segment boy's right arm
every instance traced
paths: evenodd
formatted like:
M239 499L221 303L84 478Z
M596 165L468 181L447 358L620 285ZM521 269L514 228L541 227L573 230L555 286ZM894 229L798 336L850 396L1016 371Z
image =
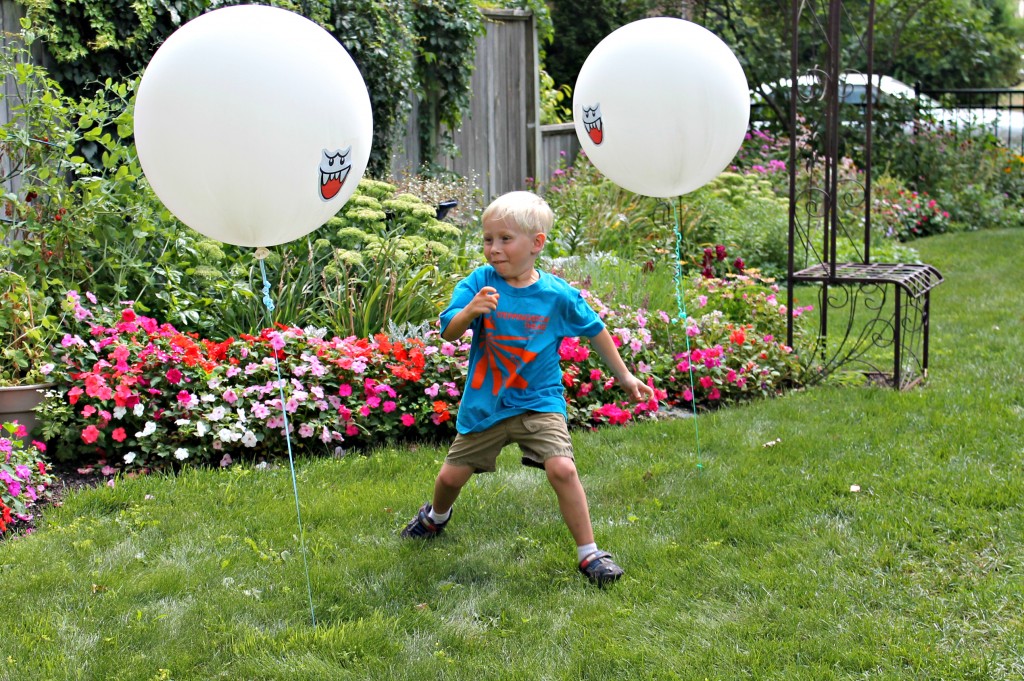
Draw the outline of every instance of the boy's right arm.
M461 337L477 317L495 310L499 299L499 294L493 287L485 286L478 291L468 304L459 311L451 320L442 332L441 337L445 340L451 342Z

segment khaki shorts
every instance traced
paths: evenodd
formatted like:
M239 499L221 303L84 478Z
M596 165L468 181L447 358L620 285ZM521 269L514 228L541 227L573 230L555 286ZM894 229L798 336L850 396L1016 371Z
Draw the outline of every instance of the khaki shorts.
M457 435L445 460L447 464L472 467L476 473L495 472L497 458L503 447L510 443L517 443L522 451L522 464L543 469L545 460L554 457L567 457L574 461L572 445L564 416L559 413L527 412L504 420L483 431Z

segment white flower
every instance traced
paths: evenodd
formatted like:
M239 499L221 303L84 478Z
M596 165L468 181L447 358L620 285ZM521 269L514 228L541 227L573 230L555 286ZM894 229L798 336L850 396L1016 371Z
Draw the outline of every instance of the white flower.
M123 458L126 464L132 464L138 455L134 452L130 452L125 454Z
M174 453L174 457L179 460L184 460L188 458L189 454L187 450L183 448L178 448Z
M140 438L149 436L156 432L157 428L157 424L153 421L148 421L144 426L143 430L136 433L136 437Z
M200 398L202 402L207 403L215 401L218 398L214 395L210 394L203 394Z
M238 436L232 431L228 428L221 428L217 434L217 438L223 442L232 442L238 439Z
M214 377L209 380L207 384L210 389L215 389L221 384L222 380L218 377Z
M133 413L136 417L140 417L143 415L145 408L141 402L136 404L133 408Z
M126 415L127 411L125 407L121 406L114 407L113 414L114 418L120 420Z
M249 447L255 447L257 444L257 439L255 435L251 430L247 430L241 438L241 442L244 446Z
M180 427L181 426L186 426L190 424L190 420L186 419L177 419L174 424Z
M225 417L226 413L226 409L222 406L217 406L208 414L207 418L212 421L219 421Z
M196 431L198 437L203 437L208 431L207 424L203 421L198 421Z

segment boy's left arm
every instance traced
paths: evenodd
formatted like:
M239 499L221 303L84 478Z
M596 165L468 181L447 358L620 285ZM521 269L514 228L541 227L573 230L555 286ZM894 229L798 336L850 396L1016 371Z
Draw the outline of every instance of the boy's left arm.
M619 384L629 397L638 402L653 399L655 395L653 388L649 386L636 377L629 371L621 357L607 329L603 329L600 333L589 338L591 345L595 349L612 372Z

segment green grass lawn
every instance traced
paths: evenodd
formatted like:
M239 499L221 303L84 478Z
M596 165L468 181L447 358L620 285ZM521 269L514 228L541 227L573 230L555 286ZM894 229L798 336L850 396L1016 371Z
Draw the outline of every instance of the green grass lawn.
M628 570L625 579L607 590L596 589L576 572L574 547L542 473L519 466L517 456L505 454L497 474L477 477L467 486L446 534L430 544L401 542L396 532L427 497L445 449L429 447L380 451L371 456L299 462L298 479L317 626L313 627L288 465L265 471L243 468L134 479L72 495L61 508L48 509L36 535L0 543L0 679L808 679L1017 679L1024 676L1024 350L1023 231L989 231L932 238L914 245L947 277L932 297L933 329L929 382L914 391L823 387L699 417L700 456L691 419L575 434L576 451L599 541Z

